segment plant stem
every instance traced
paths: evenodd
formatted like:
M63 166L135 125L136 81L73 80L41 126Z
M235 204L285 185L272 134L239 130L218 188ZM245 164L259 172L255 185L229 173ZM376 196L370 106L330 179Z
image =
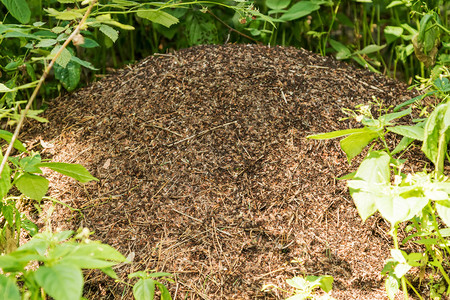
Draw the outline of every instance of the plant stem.
M84 25L91 11L97 0L92 0L92 1L83 17L78 25L72 33L68 38L63 44L53 58L45 70L33 92L24 110L22 110L21 115L10 143L6 151L0 166L0 178L9 156L12 150L14 143L18 136L28 111L37 95L41 87L57 59L63 51L68 45L76 35L78 35L81 29Z
M395 224L393 230L392 235L394 244L394 248L397 250L399 250L398 240L397 236L397 232L398 228L397 229L397 224ZM405 300L409 300L409 298L406 284L406 280L404 276L402 276L401 279L402 291L403 289L404 298Z

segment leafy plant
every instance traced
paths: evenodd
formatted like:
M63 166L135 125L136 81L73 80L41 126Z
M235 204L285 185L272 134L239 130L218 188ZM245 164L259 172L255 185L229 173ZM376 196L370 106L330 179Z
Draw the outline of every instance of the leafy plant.
M133 289L133 294L136 300L140 300L153 299L155 295L155 291L156 287L160 290L161 294L161 300L173 300L168 290L164 285L154 279L159 278L174 282L170 279L173 275L169 273L159 272L155 273L151 273L140 271L128 275L129 278L139 278L139 280L134 284Z
M318 276L309 275L305 277L297 276L286 280L287 284L295 290L291 292L283 291L292 295L285 300L304 300L308 299L319 300L330 300L335 299L328 294L332 291L333 277L328 275ZM273 284L269 284L264 286L262 290L265 291L271 289L281 289ZM319 287L326 294L319 295L315 292Z
M378 118L374 118L370 111L370 106L359 106L357 112L352 112L354 117L363 124L364 128L350 129L309 136L313 139L327 139L347 136L339 142L349 161L359 154L367 145L376 140L380 141L383 149L374 151L372 146L356 172L346 176L350 193L361 217L364 221L377 211L392 225L389 233L393 239L394 247L391 251L391 258L387 261L382 273L387 276L386 287L389 298L393 300L401 284L405 299L408 299L408 285L421 300L421 296L405 276L415 266L423 270L427 267L441 276L447 287L440 293L450 295L450 279L445 269L450 267L448 260L450 253L449 243L450 227L442 228L442 225L450 226L450 180L444 175L444 159L449 157L447 149L450 139L450 101L444 101L436 106L426 119L417 120L415 125L396 125L393 121L412 113L412 107L402 111L397 111L405 106L416 102L423 96L406 102L396 108L397 112L386 113L386 109L380 109ZM393 157L403 151L415 140L422 142L422 151L434 165L434 171L429 173L425 171L414 174L404 174L402 171L405 160ZM423 253L408 253L400 249L397 234L400 224L407 222L406 232L409 234L401 243L413 242L426 247ZM390 131L404 137L391 152L385 137ZM427 95L442 93L446 100L448 95L448 80L445 78L434 83L440 89Z

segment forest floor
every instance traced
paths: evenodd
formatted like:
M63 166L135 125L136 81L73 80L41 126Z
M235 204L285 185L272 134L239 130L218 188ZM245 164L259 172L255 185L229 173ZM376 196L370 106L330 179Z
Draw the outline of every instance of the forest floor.
M342 109L370 102L375 97L389 106L410 99L414 94L403 84L361 69L299 49L249 45L195 46L173 53L150 57L114 73L87 87L54 100L45 114L50 123L34 125L24 136L31 148L40 150L44 158L84 165L100 181L81 185L66 177L49 172L52 197L80 210L82 214L57 205L49 220L34 218L42 227L50 222L52 229L76 229L81 226L95 231L93 238L109 244L133 259L133 263L119 266L116 270L126 282L133 283L125 274L140 270L155 270L174 274L175 283L166 283L175 299L278 299L288 296L280 291L261 291L264 284L274 284L287 289L285 280L297 275L332 275L334 279L332 296L338 299L386 299L381 271L392 247L388 224L377 214L363 223L348 193L345 182L335 179L355 170L357 162L349 166L338 140L318 141L305 139L307 135L360 126L354 121L338 121L344 116ZM131 290L126 285L109 280L98 271L88 273L85 289L87 298L106 299L131 298ZM411 165L423 165L418 157ZM47 210L54 204L46 202Z

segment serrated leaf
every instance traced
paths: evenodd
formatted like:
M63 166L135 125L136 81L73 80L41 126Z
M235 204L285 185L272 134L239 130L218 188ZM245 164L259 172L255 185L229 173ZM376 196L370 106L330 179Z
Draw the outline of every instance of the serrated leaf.
M45 48L53 46L57 43L57 40L55 39L44 39L40 41L34 46L37 48Z
M14 90L9 88L5 85L1 83L0 84L0 93L5 93L14 91Z
M59 80L63 87L69 92L73 91L77 87L81 77L81 65L73 61L73 56L70 57L71 61L68 62L64 68L58 65L54 65L55 78Z
M68 49L64 48L58 58L56 59L56 63L63 68L65 68L70 61L72 56L72 55ZM56 46L55 46L51 52L51 53L48 58L52 59L54 57L61 47L62 46L58 45Z
M51 17L55 17L56 19L70 21L78 19L81 19L83 16L83 14L79 12L80 11L76 9L60 11L52 8L44 8L44 12L45 10Z
M28 5L26 0L1 0L1 1L5 6L14 18L16 19L23 24L27 24L30 20L31 16L31 11Z
M19 190L22 193L26 196L32 199L40 201L44 197L47 192L49 183L47 179L43 177L36 175L25 173L16 180L15 185Z
M83 282L83 276L80 269L70 264L58 264L50 267L42 266L36 271L34 277L37 283L43 288L45 292L56 300L79 300L82 294Z
M98 179L94 177L88 172L86 168L79 164L73 164L57 162L45 162L47 163L42 163L37 166L40 167L44 167L49 168L64 175L71 177L83 183L85 183L93 180L98 181Z
M160 24L169 28L171 25L176 24L179 22L178 18L177 18L173 16L168 13L161 10L140 10L136 13L138 17L150 20L152 22Z
M0 275L0 295L2 295L2 299L7 300L21 300L21 297L19 289L17 285L16 284L15 280L10 277L6 277L5 275L1 274Z
M102 33L106 35L112 42L115 42L118 38L118 32L113 28L107 25L103 24L102 24L99 29Z

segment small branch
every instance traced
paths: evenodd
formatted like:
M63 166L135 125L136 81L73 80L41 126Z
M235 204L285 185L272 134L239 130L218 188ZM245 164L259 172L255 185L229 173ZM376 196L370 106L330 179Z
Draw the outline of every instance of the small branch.
M207 12L211 15L221 23L225 26L231 31L235 32L244 37L256 43L257 44L261 45L262 43L251 37L233 28L227 24L214 14L208 9Z
M45 70L31 96L24 110L22 111L21 116L17 125L13 136L3 158L2 162L0 166L0 178L6 164L9 156L12 150L14 143L18 137L22 126L25 119L28 111L37 95L40 88L44 82L55 62L62 52L72 40L80 31L87 19L91 11L97 0L93 0L89 6L85 14L78 25L69 37L63 44L53 58L50 63Z

